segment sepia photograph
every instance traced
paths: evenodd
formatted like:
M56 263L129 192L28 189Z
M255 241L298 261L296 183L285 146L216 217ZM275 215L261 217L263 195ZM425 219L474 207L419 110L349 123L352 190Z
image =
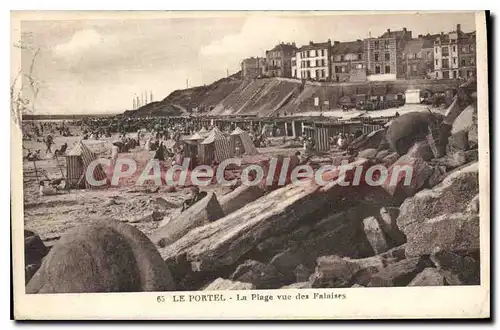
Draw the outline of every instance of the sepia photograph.
M11 13L11 106L12 248L14 288L14 315L16 319L195 319L376 318L453 317L484 318L490 316L490 200L488 75L486 11L399 12L259 11L212 12L130 11L65 12L15 11Z

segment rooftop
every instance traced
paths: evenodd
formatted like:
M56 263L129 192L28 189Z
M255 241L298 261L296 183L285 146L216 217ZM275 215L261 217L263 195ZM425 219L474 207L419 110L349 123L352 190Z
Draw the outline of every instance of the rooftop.
M352 53L358 54L356 53L362 53L364 50L364 45L363 41L359 40L355 41L349 42L339 42L335 41L332 47L332 55L336 55Z
M319 43L315 43L311 41L310 42L308 45L305 45L299 48L298 51L303 51L317 49L328 48L331 46L331 42L330 40L327 42Z

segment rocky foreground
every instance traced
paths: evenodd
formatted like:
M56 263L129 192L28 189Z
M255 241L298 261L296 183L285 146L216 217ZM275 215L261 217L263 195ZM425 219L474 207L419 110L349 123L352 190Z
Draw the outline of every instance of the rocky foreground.
M269 192L259 187L241 186L232 192L221 196L211 193L177 217L166 217L145 243L143 234L130 226L137 234L121 227L106 235L119 242L125 241L125 245L113 250L113 255L121 253L122 257L114 261L104 255L109 247L100 249L99 260L71 273L71 261L64 264L66 273L58 270L67 253L74 256L62 239L47 253L34 233L29 234L27 246L37 246L45 252L38 255L27 251L27 281L33 276L28 286L28 292L86 292L109 291L203 290L376 287L411 286L480 285L479 182L477 123L472 111L464 112L454 126L444 157L436 159L426 141L415 141L403 155L384 148L385 130L375 132L357 140L358 157L339 154L327 159L331 165L347 159L364 170L373 165L383 164L389 168L389 175L396 165L410 164L414 170L411 184L403 186L404 174L394 185L386 184L374 188L366 184L342 186L333 182L322 187L310 181L300 185L288 185ZM96 284L89 278L85 287L57 286L61 276L76 276L87 267L99 269L94 274L113 271L113 261L131 266L128 273L117 270L108 278L110 284ZM92 242L99 246L107 245L100 241L93 235ZM74 247L82 256L86 256L81 247ZM347 172L347 182L355 174ZM135 237L144 244L137 244L131 237ZM327 173L335 179L338 173ZM78 254L74 261L78 265Z

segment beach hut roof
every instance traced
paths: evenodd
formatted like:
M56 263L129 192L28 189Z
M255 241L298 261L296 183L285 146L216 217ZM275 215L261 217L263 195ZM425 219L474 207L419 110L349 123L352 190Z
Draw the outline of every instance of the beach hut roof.
M81 156L84 151L87 151L87 153L92 154L92 151L84 144L80 141L81 142L76 143L72 149L67 153L65 154L68 156Z
M194 134L186 140L192 140L190 141L198 140L202 140L205 138L200 135L201 134L196 133Z
M205 137L207 138L200 143L205 144L209 144L214 142L217 140L226 140L226 138L222 132L216 127L214 127L207 137Z
M233 135L238 135L244 133L245 133L247 132L238 127L236 127L236 129L230 134Z

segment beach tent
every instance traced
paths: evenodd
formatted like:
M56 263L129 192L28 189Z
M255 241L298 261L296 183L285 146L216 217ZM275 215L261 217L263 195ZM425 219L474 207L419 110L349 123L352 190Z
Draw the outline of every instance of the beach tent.
M209 132L206 128L205 130L205 127L203 127L197 132L201 137L205 138L210 134L210 130Z
M191 136L184 139L183 138L184 146L183 150L184 152L184 157L192 159L191 160L189 167L191 170L195 165L196 167L197 163L199 156L199 146L200 142L204 140L205 138L200 135L201 134L196 133Z
M406 103L409 104L420 104L420 89L408 89L407 91L406 89L405 95Z
M95 187L86 179L86 172L88 167L93 161L97 159L96 155L80 140L66 155L66 173L67 181L70 187L79 188L90 188ZM107 178L107 176L101 164L98 164L95 168L93 173L95 181L100 181Z
M232 154L235 154L235 150L237 141L239 141L239 142L243 148L242 152L247 154L249 155L253 155L257 154L257 150L249 134L245 131L238 127L230 134L230 142L231 150Z
M230 146L229 140L225 137L223 133L216 127L214 127L207 137L199 144L199 150L198 157L201 164L211 165L211 163L215 160L219 163L231 157Z

